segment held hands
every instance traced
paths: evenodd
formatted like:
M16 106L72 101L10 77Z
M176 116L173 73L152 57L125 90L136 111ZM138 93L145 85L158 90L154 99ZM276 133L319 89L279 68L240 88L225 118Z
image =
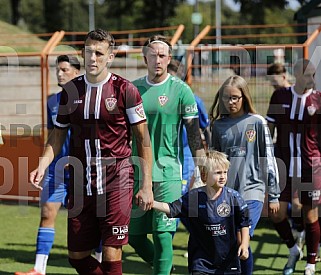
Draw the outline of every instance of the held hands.
M29 178L31 184L36 188L40 190L44 189L40 186L40 184L44 176L44 174L45 172L40 170L39 168L38 168L34 170L30 173Z
M147 211L152 209L153 205L154 198L153 197L153 193L151 188L141 188L135 196L135 202L143 211Z
M238 257L242 260L246 260L249 256L249 254L248 245L243 244L241 243L240 247L239 245L238 253Z

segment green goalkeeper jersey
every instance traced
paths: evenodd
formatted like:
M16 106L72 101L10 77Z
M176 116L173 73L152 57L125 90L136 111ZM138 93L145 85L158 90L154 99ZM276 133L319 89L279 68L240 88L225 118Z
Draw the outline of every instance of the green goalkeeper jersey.
M154 84L149 82L146 76L136 80L133 83L138 89L143 100L143 104L146 115L152 145L153 157L153 182L159 182L173 180L182 180L182 174L183 151L182 140L182 128L184 123L184 119L194 118L198 117L198 111L193 92L189 86L184 82L176 77L172 76L169 73L167 77L163 82ZM135 169L135 178L137 181L140 177L138 172L142 169ZM137 156L137 149L133 141L133 156Z

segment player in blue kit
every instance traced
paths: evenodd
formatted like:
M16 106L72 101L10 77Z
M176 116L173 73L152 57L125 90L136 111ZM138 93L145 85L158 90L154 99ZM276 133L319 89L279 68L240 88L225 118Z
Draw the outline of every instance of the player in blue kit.
M179 199L171 203L154 201L153 209L166 213L168 217L184 217L188 219L190 224L190 235L188 243L188 265L189 273L194 275L201 274L241 274L239 258L244 260L248 257L249 235L249 227L251 223L248 213L247 205L238 192L225 186L227 179L227 173L230 164L225 154L217 151L210 150L204 160L204 166L199 167L205 175L204 180L207 185L191 190ZM238 244L238 234L241 241Z
M64 167L67 163L67 159L63 160L63 158L68 156L69 152L69 136L65 141L60 154L55 159L48 168L46 176L43 183L41 195L41 216L40 225L38 231L36 249L36 258L34 268L28 272L16 272L15 275L40 275L46 273L47 261L54 241L55 233L55 220L61 205L66 206L67 200L67 192L69 180L69 176L68 169L64 169ZM79 74L80 68L79 60L75 56L61 55L56 58L56 75L59 87L61 87ZM47 104L47 121L48 137L54 128L54 124L57 116L61 92L49 96ZM55 171L64 171L64 173L55 173Z

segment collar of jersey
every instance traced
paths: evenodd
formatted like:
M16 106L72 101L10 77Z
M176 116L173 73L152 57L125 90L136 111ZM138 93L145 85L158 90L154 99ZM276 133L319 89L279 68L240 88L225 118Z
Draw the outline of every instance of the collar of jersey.
M291 91L293 94L294 95L300 98L309 96L312 92L313 90L313 88L309 89L306 93L302 94L299 94L295 91L294 86L295 85L291 86Z
M84 79L86 84L92 87L98 87L103 85L110 79L111 75L111 73L109 72L106 78L100 82L96 83L92 83L87 80L86 75L85 73L84 75Z
M158 83L153 83L148 80L148 74L145 79L146 79L146 83L151 86L157 86L161 85L167 81L171 75L168 73L167 76L162 82Z

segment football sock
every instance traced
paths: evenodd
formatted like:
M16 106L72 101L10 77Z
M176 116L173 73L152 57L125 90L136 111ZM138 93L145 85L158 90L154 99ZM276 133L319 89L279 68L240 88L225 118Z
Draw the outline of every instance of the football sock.
M289 251L291 255L298 255L300 253L300 249L298 245L296 243L293 247L289 248Z
M96 260L100 262L101 264L102 260L102 252L96 252L95 250L95 256Z
M95 250L95 256L98 262L99 261L101 264L102 260L102 242L100 242L100 244Z
M88 256L82 259L72 259L70 258L68 259L71 266L75 268L79 275L104 275L103 269L101 264L94 258L90 256Z
M249 255L248 259L244 260L240 260L241 266L241 274L244 275L252 275L253 271L253 255L251 251L251 250L250 246L248 250L249 251Z
M54 241L55 234L55 230L56 229L52 228L39 227L38 232L37 238L36 253L36 257L34 269L38 272L44 274L46 273L46 269L48 257Z
M122 261L104 261L103 260L102 265L104 272L105 275L122 275Z
M320 227L318 221L317 221L313 223L307 223L306 226L306 237L307 257L307 263L314 264L315 264L316 256L317 254L320 237Z
M151 265L153 265L154 253L154 245L150 239L148 238L146 234L144 235L129 235L129 243L135 250L135 251L143 260Z
M274 226L276 230L281 238L285 243L289 249L295 245L295 242L290 225L288 219L285 219L279 223L274 223Z
M153 264L153 274L170 274L170 273L172 266L173 251L172 240L172 233L170 232L153 232L153 240L154 242L155 252Z

